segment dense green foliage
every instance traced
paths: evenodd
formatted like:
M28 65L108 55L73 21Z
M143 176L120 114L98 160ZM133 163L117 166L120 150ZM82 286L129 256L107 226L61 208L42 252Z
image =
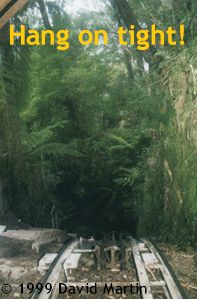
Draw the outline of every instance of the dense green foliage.
M195 244L197 228L197 208L196 123L196 60L195 1L187 1L187 6L181 1L160 1L152 0L140 1L130 0L131 20L134 14L139 23L156 23L161 29L171 25L178 26L182 21L186 24L187 44L184 48L172 47L159 48L149 52L149 69L143 65L148 55L133 48L120 48L114 38L108 47L82 47L77 41L77 33L82 28L105 28L112 34L121 23L125 24L130 12L124 15L123 2L116 0L106 4L106 12L84 13L77 17L69 16L62 8L63 2L51 1L46 3L48 17L39 14L33 3L13 20L17 26L24 22L30 27L37 27L41 29L50 21L54 31L66 26L72 30L72 41L70 51L58 52L55 47L10 47L7 43L1 44L0 135L0 202L1 214L11 211L26 222L34 226L51 226L51 210L54 206L58 215L59 226L71 230L76 230L79 225L86 225L105 230L126 230L138 235L158 235L170 239L177 238Z

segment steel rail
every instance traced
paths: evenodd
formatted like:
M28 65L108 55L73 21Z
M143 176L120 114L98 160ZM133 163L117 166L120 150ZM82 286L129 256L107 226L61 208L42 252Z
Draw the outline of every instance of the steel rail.
M177 277L177 276L173 270L172 267L169 262L162 250L156 245L154 241L150 240L150 241L163 261L164 265L165 264L169 271L173 279L176 284L177 288L178 288L181 295L183 299L187 299L188 298L186 294Z
M187 298L177 278L164 255L151 241L143 239L141 241L137 241L130 236L129 239L131 246L131 251L133 255L134 260L140 285L147 287L147 291L141 295L143 299L154 299L153 290L154 285L154 281L150 281L148 274L148 271L153 277L153 271L157 269L160 273L161 279L159 280L155 278L155 282L157 282L157 286L161 287L167 299L185 299Z
M31 299L48 299L53 298L54 288L55 290L55 285L59 277L61 271L62 265L65 260L70 254L73 250L77 244L78 240L75 238L70 238L64 243L66 244L62 247L57 256L53 262L50 266L48 270L45 274L40 281L40 284L41 282L44 287L46 283L50 283L52 286L52 291L48 294L46 289L46 291L44 290L41 292L37 289L36 288L32 294Z
M126 240L130 242L129 250L134 261L137 274L137 281L142 287L146 287L146 291L142 288L142 299L154 299L154 288L159 287L167 299L187 299L183 289L163 253L157 248L151 240L143 240L138 241L130 236L127 236ZM73 253L85 253L89 250L82 247L80 249L76 249L79 242L78 238L70 238L63 247L55 259L42 279L41 282L43 286L47 283L50 283L52 287L52 291L48 292L47 290L44 290L40 293L37 289L33 293L31 299L56 299L58 296L58 283L60 279L60 274L63 267L63 264L68 257ZM69 282L68 278L64 278L67 285L77 285L79 286L84 284L83 282L79 283ZM104 282L97 282L98 286L102 286ZM155 276L153 272L156 270L160 273ZM96 283L90 283L90 286L94 284Z

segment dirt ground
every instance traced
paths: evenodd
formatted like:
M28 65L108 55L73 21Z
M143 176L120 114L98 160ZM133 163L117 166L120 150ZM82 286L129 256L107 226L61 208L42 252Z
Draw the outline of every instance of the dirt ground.
M35 284L39 283L43 275L38 270L38 260L41 254L37 254L32 248L33 240L20 240L8 237L0 236L0 299L16 298L29 298L30 296L26 288L27 283L31 283ZM62 245L55 242L46 246L45 252L53 253L57 253ZM12 292L6 295L2 291L2 286L5 284L9 284L12 288ZM20 295L20 290L19 285L24 283L24 293ZM48 233L48 231L45 232Z
M163 243L164 244L159 244L158 246L162 251L165 255L169 262L178 279L186 294L188 298L195 299L197 299L197 262L196 260L197 256L197 252L196 252L191 248L187 248L187 250L186 251L182 251L177 249L176 246L172 245L165 244Z
M32 282L36 282L40 280L41 276L37 269L37 255L31 250L32 243L27 241L18 241L10 238L0 237L0 287L4 284L10 284L12 287L12 292L8 295L3 294L0 289L0 299L17 298L21 297L25 298L30 295L24 294L25 295L20 295L18 286L22 283Z

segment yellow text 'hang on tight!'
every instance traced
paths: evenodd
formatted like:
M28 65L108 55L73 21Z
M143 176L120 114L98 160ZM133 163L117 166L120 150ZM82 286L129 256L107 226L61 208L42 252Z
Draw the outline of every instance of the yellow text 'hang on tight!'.
M144 51L148 50L152 46L160 45L161 46L167 45L174 46L181 45L179 46L184 46L185 44L184 38L185 34L185 28L183 24L180 25L179 30L169 27L165 30L158 29L154 23L149 29L144 29L136 30L135 26L131 25L129 30L121 26L117 31L118 41L120 45L127 46L136 46L137 50ZM59 51L67 51L70 47L70 42L69 40L71 31L67 29L57 30L59 31L49 30L45 30L27 29L25 25L20 25L20 30L15 30L15 25L10 25L10 45L14 46L16 42L23 46L27 45L32 46L42 46L49 45L56 46ZM78 39L79 43L85 46L94 45L96 46L101 45L108 45L110 41L108 32L104 30L95 30L93 31L86 29L80 31L78 35Z

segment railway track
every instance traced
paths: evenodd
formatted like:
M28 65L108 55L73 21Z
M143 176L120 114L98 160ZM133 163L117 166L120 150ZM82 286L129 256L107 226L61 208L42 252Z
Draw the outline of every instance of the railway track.
M68 298L83 298L85 293L87 298L103 298L107 298L150 299L158 298L165 299L185 299L186 297L178 281L163 255L156 247L153 243L148 240L143 240L138 241L127 235L124 236L120 235L117 240L113 233L110 238L105 236L102 241L94 241L94 239L70 239L64 246L53 262L44 276L41 282L44 287L46 283L51 283L51 291L43 289L42 291L35 290L32 295L31 299L47 299Z

